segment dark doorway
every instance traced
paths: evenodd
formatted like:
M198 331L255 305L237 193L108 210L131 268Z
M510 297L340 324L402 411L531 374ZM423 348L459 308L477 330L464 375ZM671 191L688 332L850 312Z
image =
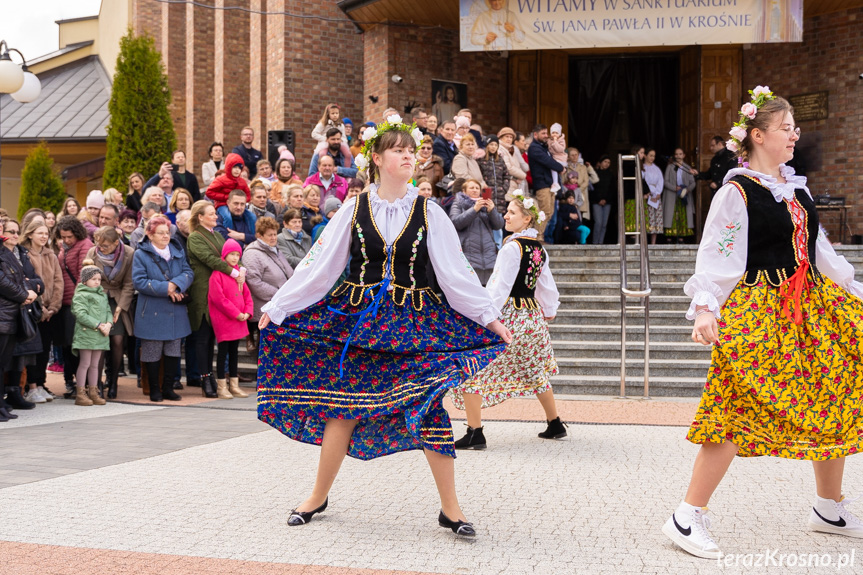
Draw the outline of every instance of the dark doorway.
M617 154L630 154L634 145L656 148L657 154L657 165L664 170L668 158L679 144L679 95L680 79L678 54L655 56L621 56L601 58L571 58L569 74L569 132L567 143L579 149L585 161L595 165L602 155L607 154L612 158L611 172L615 175L613 187L617 189ZM605 244L615 244L618 238L617 209L616 202L612 207L605 238Z
M603 154L629 153L633 144L657 148L657 157L664 157L672 154L679 135L679 61L676 54L671 56L595 58L572 58L570 62L569 86L570 102L570 131L568 143L579 148L586 161L594 162Z

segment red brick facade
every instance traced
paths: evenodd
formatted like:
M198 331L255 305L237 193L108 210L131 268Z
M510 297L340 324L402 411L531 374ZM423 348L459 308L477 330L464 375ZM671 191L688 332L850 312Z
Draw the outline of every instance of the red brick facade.
M845 196L848 207L849 228L856 234L863 234L863 109L863 80L858 78L863 71L863 7L805 19L803 43L754 45L744 51L744 85L748 90L757 85L768 85L777 95L788 96L825 90L829 92L828 106L829 116L826 120L798 121L802 134L800 146L809 138L820 137L820 165L806 171L813 195L828 192L833 196ZM822 219L833 240L838 242L838 217L835 212L822 213Z
M393 107L402 112L409 102L417 102L431 114L431 79L454 81L468 85L468 107L472 109L474 121L482 125L486 130L496 132L507 123L507 60L499 55L473 52L464 54L459 51L459 37L456 31L398 26L378 26L365 33L365 94L380 97L377 104L366 100L365 117L378 122L386 107ZM404 81L397 85L391 79L397 73Z
M242 6L251 12L217 10L194 4L176 5L139 0L134 3L132 25L136 32L152 34L163 53L173 95L172 109L179 142L196 173L207 159L206 150L213 139L222 139L228 151L239 142L239 129L248 124L256 130L255 146L266 152L267 129L294 129L299 173L304 176L315 144L309 134L329 102L337 102L358 127L366 119L380 121L383 110L391 106L402 112L409 102L417 102L431 112L431 82L434 78L468 84L468 105L487 132L495 132L508 122L508 60L497 53L460 53L458 31L380 24L361 34L336 5L336 1L314 2L295 0L198 0L211 7ZM859 152L863 147L863 80L859 79L863 38L863 8L856 8L805 20L804 43L754 45L743 50L743 84L747 89L760 83L785 96L828 89L830 118L820 121L800 121L804 137L821 137L820 165L808 166L812 193L828 192L848 198L850 230L863 234L863 161ZM828 231L835 235L839 228L833 214L825 214ZM396 73L405 80L398 85L390 79Z

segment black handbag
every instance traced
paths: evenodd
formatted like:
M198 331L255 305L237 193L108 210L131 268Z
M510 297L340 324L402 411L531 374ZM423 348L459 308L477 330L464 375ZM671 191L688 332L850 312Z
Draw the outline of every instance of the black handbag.
M16 336L19 343L28 342L37 336L38 332L37 321L30 309L30 306L22 306L19 308L18 327Z

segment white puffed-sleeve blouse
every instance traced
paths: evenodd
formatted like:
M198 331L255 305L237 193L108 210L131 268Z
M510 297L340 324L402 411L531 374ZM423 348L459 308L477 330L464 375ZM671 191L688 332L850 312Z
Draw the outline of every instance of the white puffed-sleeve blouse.
M725 177L724 184L717 192L711 204L697 257L695 274L685 283L684 292L693 299L686 315L687 319L694 320L697 306L707 306L718 320L720 316L720 308L743 276L746 269L748 244L748 214L745 201L735 186L727 182L736 175L747 175L758 178L771 192L777 202L793 198L795 189L803 189L811 196L805 177L795 175L793 168L782 165L779 170L786 183L781 183L774 177L745 168L731 169ZM854 280L854 268L845 258L837 255L821 227L816 243L816 268L838 285L856 297L863 299L863 284Z
M298 312L321 300L333 286L347 265L350 253L352 215L357 197L347 201L327 225L320 237L296 268L294 274L262 309L274 323L281 324L285 318ZM450 219L440 206L428 201L427 210L429 229L427 238L429 255L439 284L452 308L461 314L484 327L499 317L499 310L480 283L474 271L463 254L458 236ZM415 188L409 187L406 195L392 202L379 198L374 184L370 192L371 208L375 223L388 244L394 242L407 222L417 193Z
M521 263L521 248L513 240L519 237L537 238L538 232L533 228L514 234L498 253L494 269L487 285L487 289L495 305L502 309L507 301L519 272ZM559 293L549 267L550 260L546 253L546 260L538 280L535 291L535 297L541 307L544 317L555 317L559 304Z

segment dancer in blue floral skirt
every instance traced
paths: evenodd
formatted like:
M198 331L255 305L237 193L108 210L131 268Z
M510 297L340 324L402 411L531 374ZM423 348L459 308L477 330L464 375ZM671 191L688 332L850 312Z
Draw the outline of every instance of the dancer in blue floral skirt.
M360 169L369 169L372 188L344 204L297 268L294 275L262 309L258 388L258 417L292 439L322 446L317 478L311 496L290 513L288 525L302 525L327 507L330 489L345 455L366 460L405 450L424 449L441 498L439 524L464 537L476 534L460 509L455 490L452 428L441 397L492 361L512 336L497 319L499 312L463 256L455 229L442 209L406 186L412 175L420 132L392 115L383 124L365 131L363 152L355 159ZM444 304L428 286L425 266L430 261L449 304ZM350 260L348 280L332 288Z

